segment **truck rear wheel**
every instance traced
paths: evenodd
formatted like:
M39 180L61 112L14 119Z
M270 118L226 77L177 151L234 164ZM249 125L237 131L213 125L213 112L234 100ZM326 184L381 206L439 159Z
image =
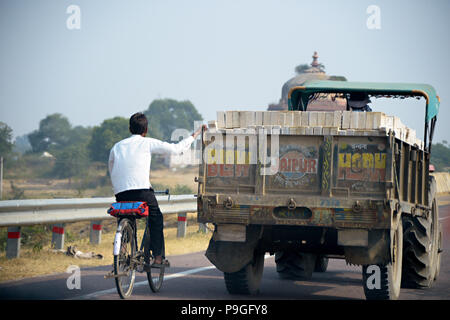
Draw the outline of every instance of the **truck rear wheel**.
M224 278L227 290L231 294L241 294L248 295L255 294L259 292L259 288L262 277L264 265L264 252L262 253L255 253L253 260L239 271L232 273L224 273Z
M314 271L315 272L326 272L328 265L328 263L329 259L327 257L319 255L316 260Z
M437 202L435 197L436 191L436 182L432 176L430 180L429 198L431 202L431 214L426 218L418 216L413 217L411 216L405 217L403 225L405 232L404 234L405 242L403 257L403 272L402 287L409 288L424 288L431 287L439 272L440 268L440 232L438 208Z
M316 259L317 255L316 254L297 252L299 251L283 251L281 252L276 252L275 255L276 269L280 278L285 279L289 279L296 280L301 279L303 280L311 278L316 265Z
M434 278L434 281L436 281L440 273L441 260L442 244L442 224L439 223L439 227L438 246L438 254L436 264L436 270Z
M367 300L396 300L399 296L401 287L403 252L403 228L402 221L400 221L397 228L393 234L393 238L391 243L392 247L392 262L386 265L366 265L362 267L363 279L363 286L365 295Z

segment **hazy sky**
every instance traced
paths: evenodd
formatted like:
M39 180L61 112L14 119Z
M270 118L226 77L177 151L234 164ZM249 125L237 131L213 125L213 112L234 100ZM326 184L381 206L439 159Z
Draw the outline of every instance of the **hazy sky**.
M73 125L99 125L104 119L119 116L128 117L135 112L145 110L154 98L170 98L191 101L206 120L216 119L216 110L265 110L268 104L279 100L283 83L294 75L295 66L302 63L310 63L312 54L316 50L328 74L343 75L352 81L373 81L427 83L434 86L441 98L441 107L434 141L450 140L449 111L448 104L450 100L449 63L450 0L413 1L349 1L252 0L228 1L197 0L179 1L44 0L40 1L0 0L0 120L12 127L14 136L26 134L38 128L39 121L47 115L58 112L67 116ZM405 123L414 128L422 129L425 104L416 104L397 109L391 104L377 104L382 111L400 116ZM365 12L370 4L380 7L381 30L367 29L366 22L370 15ZM70 15L66 11L70 5L78 5L81 11L80 29L68 30L66 22Z

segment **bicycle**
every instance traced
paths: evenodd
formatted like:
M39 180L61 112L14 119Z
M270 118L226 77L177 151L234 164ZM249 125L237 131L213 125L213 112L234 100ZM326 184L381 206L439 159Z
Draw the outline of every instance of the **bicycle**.
M138 251L136 250L138 242L138 236L136 220L143 218L143 215L126 213L115 215L118 220L118 225L114 241L114 247L113 254L114 256L113 269L109 274L105 275L105 279L114 277L117 290L119 295L122 299L126 299L130 297L134 287L136 271L147 273L147 279L152 292L156 293L161 289L164 278L165 266L155 268L151 267L153 256L146 257L145 254L150 252L150 233L147 222L140 246ZM144 202L131 201L129 202L118 202L130 204L131 207L140 204L145 203L144 208L147 204ZM170 200L169 189L162 191L155 191L154 194L163 194L168 195ZM157 271L155 277L152 276L152 269L159 269L159 275ZM162 251L162 255L165 256L165 249L163 245Z

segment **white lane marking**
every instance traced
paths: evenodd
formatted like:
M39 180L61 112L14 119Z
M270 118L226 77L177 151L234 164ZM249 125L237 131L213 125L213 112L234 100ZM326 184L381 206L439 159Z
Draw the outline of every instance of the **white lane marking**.
M173 274L167 275L164 276L164 281L165 281L176 278L186 276L186 275L193 274L207 270L215 268L215 266L208 266L206 267L202 267L185 271ZM112 288L110 289L98 291L78 297L75 297L68 300L79 300L77 299L84 300L94 298L101 295L109 294L113 293L117 293L117 289L116 288ZM148 281L146 279L145 281L137 282L134 284L134 288L144 285L148 285Z
M164 276L164 281L181 277L192 274L198 273L203 271L213 269L217 267L213 266L202 267L189 270L173 274L167 275ZM108 294L117 293L117 289L116 288L112 288L110 289L109 289L98 291L78 297L70 298L67 300L86 300L94 298L99 296ZM138 282L134 284L134 288L144 285L148 285L148 281L146 280L144 281ZM271 257L270 255L266 254L264 259L267 259Z

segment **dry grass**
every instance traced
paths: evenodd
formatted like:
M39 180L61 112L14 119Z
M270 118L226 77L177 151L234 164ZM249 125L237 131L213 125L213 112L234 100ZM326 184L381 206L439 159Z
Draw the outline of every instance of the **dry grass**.
M92 252L103 255L104 259L78 259L59 253L53 253L49 245L46 246L38 253L33 252L32 249L21 249L21 258L7 260L4 253L0 258L0 282L2 282L55 273L64 273L70 265L76 265L80 267L112 265L113 261L112 253L114 236L114 231L109 232L102 232L102 240L100 245L94 245L90 244L88 236L74 241L65 241L65 247L75 245L77 249L83 252ZM199 233L197 223L190 223L193 225L188 225L185 238L176 238L177 231L176 227L165 227L164 232L165 236L166 256L202 251L206 250L212 233ZM140 230L139 236L142 236L144 230ZM192 213L188 221L192 219ZM167 219L166 223L172 219Z
M190 168L178 169L174 171L170 169L163 169L151 171L151 175L150 179L151 183L158 184L162 184L171 186L180 185L186 185L196 192L198 185L194 181L195 176L198 176L198 167L192 167Z
M67 179L25 179L4 179L3 186L4 199L8 199L12 195L11 180L16 187L22 189L27 199L40 199L89 197L108 196L113 196L112 188L109 184L102 187L81 190L77 189L78 183L75 178L70 185ZM175 170L169 169L152 170L150 180L152 184L164 185L173 188L177 185L186 185L195 192L197 191L197 183L194 182L194 177L198 175L198 167L192 167ZM100 171L95 174L100 177L105 175L104 171Z

